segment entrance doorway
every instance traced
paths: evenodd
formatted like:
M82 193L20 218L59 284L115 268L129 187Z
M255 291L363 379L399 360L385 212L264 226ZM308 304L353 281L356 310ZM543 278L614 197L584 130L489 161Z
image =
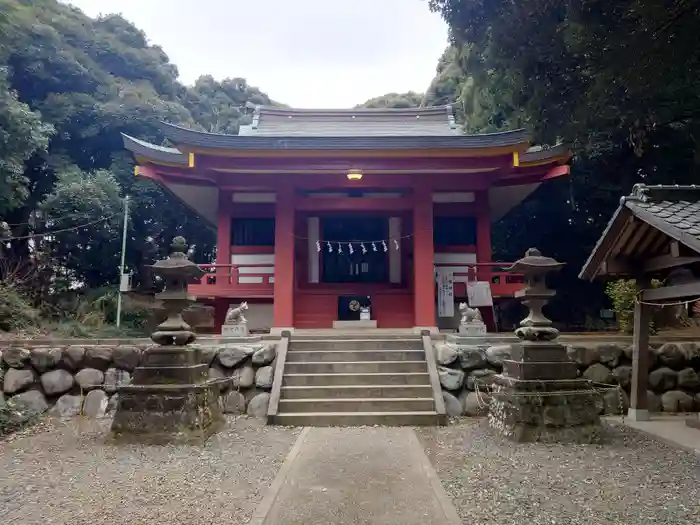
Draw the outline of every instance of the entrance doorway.
M333 216L321 218L321 238L331 244L332 252L323 246L321 252L321 281L325 283L383 283L388 281L388 257L381 244L381 240L387 239L388 233L388 219L380 217L348 217ZM352 254L348 244L352 242ZM379 241L375 243L373 248L372 241ZM364 244L365 250L361 250ZM339 252L339 242L341 248Z

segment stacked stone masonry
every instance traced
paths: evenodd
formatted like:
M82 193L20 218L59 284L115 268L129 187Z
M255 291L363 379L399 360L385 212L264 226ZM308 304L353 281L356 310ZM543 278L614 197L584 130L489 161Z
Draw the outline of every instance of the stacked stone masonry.
M0 349L0 402L12 399L21 402L38 412L45 412L62 417L76 416L82 413L85 417L98 418L109 414L117 407L117 387L131 383L131 375L140 362L142 352L153 344L115 345L10 346ZM225 413L244 414L262 418L266 417L274 373L274 363L276 356L276 342L260 342L250 343L198 344L202 350L203 362L209 366L209 377L214 378L227 378L221 383L223 408Z
M490 385L489 377L501 372L503 360L510 356L510 345L453 345L449 343L440 342L434 344L439 376L448 415L486 416L490 400L488 392ZM650 412L678 413L700 411L700 342L670 342L650 345L650 363L648 399ZM602 385L618 385L623 391L613 388L601 391L599 409L600 413L617 414L628 409L632 372L632 345L617 343L582 342L566 346L569 358L576 363L579 376Z

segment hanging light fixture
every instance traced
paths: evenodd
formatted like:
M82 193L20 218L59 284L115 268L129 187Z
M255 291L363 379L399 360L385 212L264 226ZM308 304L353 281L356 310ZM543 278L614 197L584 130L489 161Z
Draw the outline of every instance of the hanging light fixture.
M347 174L347 178L350 180L361 180L363 176L363 174L361 170L357 169L350 169Z

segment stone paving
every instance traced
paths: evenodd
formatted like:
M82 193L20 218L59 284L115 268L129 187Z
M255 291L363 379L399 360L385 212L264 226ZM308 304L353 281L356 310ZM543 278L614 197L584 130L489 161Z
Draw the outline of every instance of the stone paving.
M443 490L412 428L404 427L351 427L347 428L309 428L296 452L292 453L282 470L272 489L274 500L269 508L261 509L259 521L253 520L252 525L457 525L461 523Z

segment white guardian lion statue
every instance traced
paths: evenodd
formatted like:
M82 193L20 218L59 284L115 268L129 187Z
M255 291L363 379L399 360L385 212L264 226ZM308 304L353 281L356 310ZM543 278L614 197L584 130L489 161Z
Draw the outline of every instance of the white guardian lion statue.
M479 310L475 308L469 308L468 304L464 302L461 302L458 307L462 317L459 324L464 325L468 323L483 323L483 321Z
M233 308L229 308L229 309L226 315L224 324L229 325L237 325L246 324L247 320L243 314L248 310L248 306L246 301L242 301L238 307Z

